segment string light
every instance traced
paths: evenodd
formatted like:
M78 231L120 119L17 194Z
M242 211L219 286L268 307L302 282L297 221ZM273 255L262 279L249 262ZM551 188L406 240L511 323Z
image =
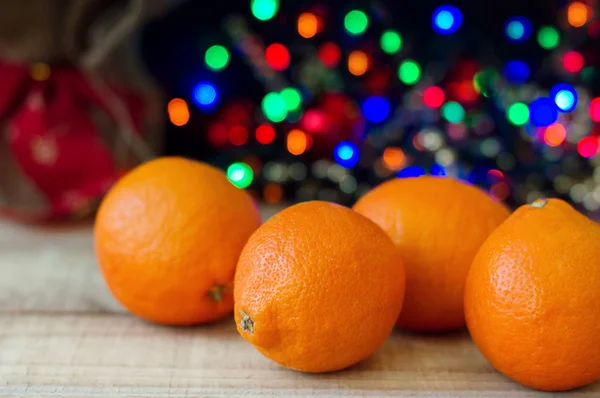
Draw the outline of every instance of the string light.
M589 109L590 118L594 121L596 122L600 122L600 97L596 97L590 102Z
M344 24L346 31L350 34L355 36L363 34L366 30L368 28L369 22L367 15L363 11L357 10L352 10L345 16L344 20Z
M445 104L444 104L441 110L443 116L448 122L453 123L458 123L463 121L465 114L464 108L458 102L451 101Z
M375 123L379 123L385 120L389 116L391 108L389 101L385 97L377 96L371 96L366 99L363 103L362 108L363 113L366 119L370 121Z
M559 33L557 29L551 26L544 26L539 29L537 36L537 40L539 45L543 48L548 50L552 50L558 46L560 41L560 37Z
M519 43L524 41L528 39L531 34L532 28L531 22L527 18L518 16L519 17L513 17L508 19L505 25L505 34L509 40Z
M554 147L558 146L563 143L566 137L566 131L565 127L561 124L557 123L554 123L545 128L544 135L543 134L544 142L549 146Z
M515 84L522 84L528 81L530 73L529 67L524 61L514 60L507 63L504 68L503 73L507 80Z
M550 125L556 121L558 117L558 111L556 106L554 102L548 98L544 97L540 97L532 102L529 106L529 113L532 124L538 127L545 127Z
M421 70L419 65L416 61L412 60L404 60L400 65L398 69L398 76L401 81L405 84L410 85L416 84L419 80L421 75Z
M278 71L282 71L286 70L289 66L291 61L290 55L288 50L283 44L275 43L268 46L265 51L265 58L267 62L274 70Z
M380 46L385 53L390 54L396 54L401 50L403 41L401 35L396 31L390 30L386 30L388 31L384 31L380 39Z
M303 37L308 39L314 37L320 30L322 24L322 20L318 16L314 14L309 12L305 12L299 16L297 25L298 33Z
M457 31L461 25L463 19L462 14L459 9L453 6L446 5L438 7L434 12L432 18L432 24L433 28L436 33L444 35L448 35L453 33Z
M297 129L294 129L289 132L287 136L287 150L293 155L297 156L303 154L308 148L308 141L309 143L308 135L302 131Z
M211 108L217 103L218 99L218 92L215 86L208 82L201 82L194 87L193 94L193 99L197 106L201 108L206 110Z
M527 105L521 102L517 102L510 105L507 110L507 117L510 123L514 125L521 126L527 123L529 119L529 109Z
M573 73L577 73L581 71L583 67L584 63L584 58L579 52L575 51L569 51L563 55L562 62L563 68L568 72Z
M550 93L550 97L554 102L559 110L563 112L570 112L574 110L577 104L578 97L575 88L568 84L562 83L556 85L551 89Z
M247 164L242 162L237 162L232 164L228 167L226 172L228 180L236 187L242 189L246 188L251 185L254 177L254 174L251 167Z
M272 19L276 14L279 8L279 0L251 0L251 12L255 18L262 21L266 21Z
M327 42L322 44L319 48L318 52L318 56L322 63L326 66L330 68L334 68L338 66L342 56L341 51L339 47L336 43L331 42Z
M348 59L348 69L351 74L355 76L360 76L364 74L368 70L369 66L369 58L365 52L358 50L354 50L349 54Z
M228 51L225 47L218 45L213 45L206 51L205 56L205 63L210 70L219 71L223 69L228 65L230 57Z
M183 99L179 98L175 98L170 100L167 107L169 118L172 124L176 126L183 126L187 124L190 118L190 114L189 109L187 103Z
M265 116L271 121L276 123L284 120L287 116L287 107L285 102L283 98L280 94L275 92L271 92L264 97L262 101L262 109Z
M276 131L271 125L267 124L262 124L257 127L255 132L256 140L263 145L267 145L273 142L276 136Z
M423 93L423 100L426 105L431 108L438 108L442 106L445 100L445 96L444 91L440 88L435 86L431 86L426 89Z
M598 152L600 146L597 137L588 136L580 140L577 146L578 153L583 157L588 158L594 157Z
M347 168L351 168L355 166L358 162L359 158L359 152L357 146L352 143L346 141L342 141L336 146L334 150L334 158L337 163L343 167Z
M584 26L587 22L589 17L589 13L588 6L581 2L576 1L572 3L568 6L567 13L567 19L569 24L574 27L580 27Z

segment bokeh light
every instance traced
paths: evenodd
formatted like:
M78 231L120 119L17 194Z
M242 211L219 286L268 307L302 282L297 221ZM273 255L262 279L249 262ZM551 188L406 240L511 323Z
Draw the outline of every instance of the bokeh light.
M209 69L215 71L219 71L225 68L229 64L230 56L228 50L224 47L220 45L213 45L206 51L205 56L205 63Z
M319 58L324 65L330 68L334 68L338 66L342 56L341 50L337 44L332 42L325 42L320 46L318 50L318 54Z
M538 127L545 127L550 125L556 121L558 117L558 110L555 104L551 99L544 97L540 97L533 101L529 106L529 116L532 124Z
M581 71L584 65L584 59L580 52L574 51L568 51L563 55L562 62L563 67L567 72L572 73L577 73Z
M443 116L448 122L453 123L459 123L463 121L465 116L465 112L463 106L457 102L451 101L443 105L441 111Z
M360 76L367 72L370 63L368 55L364 52L359 50L354 50L349 54L348 59L348 69L351 74L355 76Z
M584 26L587 22L589 18L590 11L587 5L581 2L577 1L572 3L568 6L567 13L567 19L569 24L574 27L580 27Z
M400 65L398 69L398 76L401 81L405 84L410 85L416 84L420 80L421 74L421 69L419 65L416 61L412 60L404 60Z
M256 140L263 145L267 145L273 142L276 136L276 132L272 125L266 124L262 124L257 127L255 132Z
M440 88L435 86L431 86L424 90L423 95L423 101L428 107L433 108L438 108L442 106L445 100L445 96L444 91Z
M283 71L287 69L290 65L291 59L288 49L282 44L278 43L273 43L266 48L265 53L265 58L267 62L274 70L279 71Z
M514 84L522 84L526 83L529 78L530 70L528 66L525 62L518 60L512 60L507 63L503 69L503 73L506 79L510 82Z
M255 18L262 21L266 21L272 19L276 14L279 8L279 0L251 0L251 12Z
M558 146L564 142L567 133L565 128L562 124L558 123L554 123L545 128L543 136L544 142L549 146L554 147Z
M209 127L207 134L210 143L218 147L222 147L226 145L229 141L228 134L228 130L227 126L223 123L218 122L213 124Z
M549 50L553 49L557 47L560 41L560 37L559 33L557 29L551 26L543 26L538 30L537 37L537 41L540 46L545 49Z
M201 82L194 87L193 94L193 99L197 106L203 109L209 109L213 107L217 103L218 99L218 92L216 88L212 83L206 82Z
M508 19L505 25L505 34L509 40L519 43L524 41L528 39L531 34L532 28L531 22L525 17L517 16Z
M591 137L586 137L580 140L577 146L578 153L583 157L588 158L594 157L598 152L600 146L597 137L589 136Z
M303 37L308 39L314 37L320 31L322 24L321 18L314 14L309 12L305 12L300 15L298 19L297 25L298 33Z
M233 145L237 146L241 146L246 144L248 140L248 133L247 129L243 126L239 125L235 125L230 128L228 132L228 139Z
M242 162L237 162L230 165L227 169L227 178L232 184L238 188L242 189L246 188L251 185L254 177L254 174L251 167L247 164Z
M590 117L593 121L600 122L600 97L598 97L593 99L590 103L589 107L589 111Z
M446 35L451 34L455 32L460 28L463 19L462 14L459 9L453 6L445 5L437 8L434 12L432 16L432 26L435 32L439 34Z
M288 87L284 89L280 93L286 105L287 111L292 112L296 110L300 107L302 102L302 98L300 92L296 89L292 87Z
M262 110L265 116L271 121L276 123L282 121L286 118L288 113L286 104L284 99L280 94L275 92L271 92L264 97L262 101Z
M357 146L351 142L343 141L336 146L334 150L334 158L337 163L341 166L347 168L351 168L355 166L358 162L360 156L359 151Z
M167 110L171 123L176 126L183 126L188 123L190 118L190 114L189 109L187 103L183 99L179 98L175 98L170 100L167 107Z
M297 156L303 154L309 147L309 142L311 139L306 133L299 129L295 129L288 132L286 144L288 152L292 154Z
M283 196L283 189L281 184L273 183L267 183L263 189L263 197L266 203L271 204L277 204L282 200Z
M507 110L507 117L510 123L514 125L521 126L527 123L529 119L529 110L528 106L524 103L520 102L517 102L510 105Z
M388 54L396 54L401 50L403 41L401 35L397 32L393 30L388 30L383 32L380 39L380 46L383 51Z
M401 170L397 175L398 178L409 178L422 176L427 174L427 173L424 168L423 168L419 166L410 166Z
M389 115L391 110L391 106L389 102L385 97L377 96L371 96L366 99L363 103L362 108L363 113L366 119L370 121L375 123L379 123L385 120Z
M404 152L401 148L395 147L389 147L384 150L382 157L383 163L386 168L392 171L399 171L405 166L406 162L406 156Z
M550 93L550 97L554 102L559 110L563 112L570 112L574 110L577 104L578 97L575 88L568 84L562 83L556 85L551 89Z
M368 27L369 23L369 20L367 16L363 11L357 10L352 10L345 16L344 21L344 25L347 32L352 35L359 35L364 33Z

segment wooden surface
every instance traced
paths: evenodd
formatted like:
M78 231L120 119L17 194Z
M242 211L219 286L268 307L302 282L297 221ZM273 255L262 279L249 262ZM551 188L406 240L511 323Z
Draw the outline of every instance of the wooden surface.
M402 396L453 397L548 397L553 395L536 392L513 383L494 371L464 333L438 336L409 335L395 332L378 352L366 361L348 370L324 375L308 375L286 370L264 358L238 336L231 318L214 325L191 328L169 328L149 324L127 315L112 298L106 289L96 267L93 253L90 226L36 228L20 226L0 221L0 396L126 397L251 396L272 395L283 396ZM563 397L600 397L600 382L583 389L554 395Z

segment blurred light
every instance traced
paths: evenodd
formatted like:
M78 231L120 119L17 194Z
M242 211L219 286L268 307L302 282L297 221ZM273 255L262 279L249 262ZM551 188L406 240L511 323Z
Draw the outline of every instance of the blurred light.
M457 95L460 101L465 102L471 102L476 100L478 96L478 92L475 88L473 82L470 80L465 80L457 85Z
M540 127L545 127L550 125L556 121L558 117L558 113L557 108L554 102L548 98L542 97L533 101L529 106L529 116L531 121L533 125Z
M473 86L476 92L480 93L486 98L490 96L493 90L498 78L498 74L493 68L487 68L476 73L473 78Z
M230 128L228 134L228 138L231 143L236 146L241 146L247 143L248 137L248 132L246 128L240 125L235 125Z
M483 155L489 158L493 158L497 156L501 149L501 145L497 139L493 137L490 137L483 140L480 145L480 150Z
M421 75L421 71L420 67L418 63L412 60L404 60L400 65L398 71L398 76L401 81L405 84L409 85L413 85L419 81Z
M388 54L395 54L401 50L402 44L402 39L401 35L397 32L392 30L388 30L382 33L380 40L380 45L383 51Z
M247 187L252 183L254 176L252 169L248 164L241 162L237 162L230 165L227 170L227 177L232 184L238 188L243 189Z
M433 28L436 33L444 35L448 35L453 33L457 31L461 25L463 19L462 14L459 9L453 6L445 5L437 8L434 12L432 18L432 24Z
M354 50L349 54L348 59L348 68L351 74L355 76L360 76L364 74L368 70L369 66L369 59L366 53L362 51L358 50Z
M200 108L204 109L208 109L215 105L218 99L218 93L215 86L212 84L207 82L203 82L196 85L193 91L193 97L194 101Z
M358 185L356 180L353 176L349 175L345 175L340 179L339 184L339 186L341 191L347 194L351 194L356 191Z
M322 20L318 16L314 14L309 12L305 12L299 16L297 26L299 35L303 37L308 39L314 37L318 33L320 29L322 24Z
M265 58L267 62L271 67L273 69L277 71L282 71L286 70L289 66L291 61L289 51L283 44L275 43L268 46L265 51Z
M600 38L600 20L596 20L589 25L588 29L588 33L591 38L596 39Z
M529 79L530 71L529 67L524 61L514 60L507 63L504 68L503 73L507 80L515 84L521 84L525 83Z
M583 68L580 74L581 78L585 83L590 84L594 81L595 76L597 75L597 70L593 67L589 66L584 68Z
M287 116L287 109L286 104L283 98L280 94L275 92L271 92L264 97L262 101L262 110L264 114L270 121L275 122L280 122L284 120Z
M488 181L491 183L496 183L500 181L504 180L505 176L504 175L501 171L496 169L492 169L487 172Z
M575 51L570 51L565 53L562 59L562 63L563 67L567 72L574 73L580 72L583 67L584 63L584 58L579 52Z
M384 150L382 157L383 163L386 168L393 171L397 171L401 169L405 166L406 162L406 157L403 150L397 147L389 147Z
M332 42L326 42L319 47L318 54L319 58L324 65L330 68L337 67L340 61L342 56L341 51L338 45Z
M167 107L169 118L172 124L176 126L182 126L188 123L190 118L190 114L189 109L187 103L183 99L179 98L175 98L170 100Z
M503 200L507 199L510 193L510 187L506 182L502 181L492 185L490 188L490 194L494 197L499 200Z
M435 176L445 176L447 175L446 171L444 167L436 163L434 163L430 168L430 173L428 174Z
M568 84L561 83L556 85L551 89L550 93L550 97L554 102L560 111L565 112L570 112L574 110L577 104L578 96L577 98L577 93L574 87Z
M280 94L285 102L287 110L291 112L299 108L301 104L302 100L300 92L296 88L289 87L282 90Z
M345 16L344 21L344 25L347 32L352 35L359 35L364 33L368 26L369 22L367 15L363 12L359 10L352 10Z
M256 138L257 141L262 144L265 145L269 144L274 141L276 135L276 131L271 125L267 124L263 124L258 126L255 132Z
M527 105L521 102L517 102L510 105L507 110L507 117L510 123L514 125L520 126L526 124L529 119L529 109Z
M425 170L422 167L418 166L410 166L401 170L397 175L398 178L404 178L417 177L422 176L427 174Z
M579 2L573 2L568 6L567 13L567 19L570 25L574 27L581 27L587 23L589 16L589 12L588 7L586 4Z
M566 131L565 127L561 124L557 123L553 123L545 129L543 137L544 142L549 146L554 147L558 146L563 143L566 137Z
M549 50L553 49L557 47L560 41L560 37L559 33L557 29L551 26L544 26L540 28L537 34L537 40L539 45L543 48Z
M531 34L532 26L530 22L527 18L523 17L513 17L508 19L505 25L505 33L507 38L515 42L522 42L528 39Z
M595 97L590 103L589 107L589 111L590 117L593 121L600 122L600 97Z
M226 125L222 123L215 123L210 126L207 133L208 139L211 143L213 145L218 147L226 145L228 142L228 130Z
M51 70L48 64L43 62L36 62L31 66L30 71L31 76L34 80L39 81L43 81L47 80L50 76L51 72Z
M297 156L302 154L308 149L308 145L309 139L306 133L298 129L294 129L289 132L287 136L287 150L292 154Z
M450 101L443 105L441 111L443 116L448 122L453 123L457 123L461 122L464 118L465 114L464 108L458 102Z
M228 65L230 57L228 51L225 47L218 45L213 45L206 51L205 56L205 62L208 68L214 71L218 71L224 69Z
M582 157L589 158L594 157L598 152L600 146L597 137L590 136L584 138L580 140L577 146L577 150Z
M270 19L274 17L278 11L279 5L279 0L251 0L251 11L254 17L261 21L265 21Z
M346 168L350 168L355 166L359 159L359 152L357 146L352 143L348 142L341 142L334 148L334 158L337 163L341 166Z
M318 110L309 110L304 113L302 120L302 124L304 128L308 131L312 133L325 133L327 128L327 116L322 112Z
M391 107L389 101L385 97L377 96L371 96L366 99L363 103L362 107L362 111L366 119L372 122L377 123L384 121L388 117L390 113Z
M308 171L307 166L302 163L298 162L290 165L288 169L289 175L291 179L297 181L301 181L305 179L307 175Z
M445 100L445 96L444 91L440 88L435 86L431 86L424 90L423 95L423 100L426 105L431 108L438 108L442 106Z
M275 204L279 203L282 199L283 195L283 190L281 185L276 183L269 183L264 186L263 192L263 197L266 203L271 204Z

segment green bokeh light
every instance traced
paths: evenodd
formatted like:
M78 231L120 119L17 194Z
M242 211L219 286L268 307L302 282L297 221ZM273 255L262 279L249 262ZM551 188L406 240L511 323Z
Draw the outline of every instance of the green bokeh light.
M402 44L402 39L401 35L397 32L392 30L386 30L382 35L380 39L380 45L383 51L388 54L394 54L401 50Z
M442 115L448 122L453 123L458 123L462 122L465 116L465 111L463 107L458 102L450 101L443 105L441 109Z
M560 39L559 33L557 29L551 26L544 26L539 29L537 36L537 40L539 45L543 48L549 50L553 49L559 45Z
M526 124L529 119L529 107L525 103L517 102L510 105L507 110L507 117L510 123L519 126Z
M232 184L238 188L243 189L248 187L252 183L254 176L252 169L248 164L241 162L237 162L230 165L227 170L227 177Z
M212 70L217 71L224 69L228 65L230 57L228 51L225 47L218 45L213 45L206 51L205 56L205 62L208 68Z
M285 100L281 94L275 92L271 92L264 97L262 103L262 109L264 114L270 121L275 122L280 122L284 120L287 116L288 112Z
M285 102L286 108L289 112L295 111L300 107L302 100L300 92L296 88L289 87L282 90L280 94Z
M344 20L344 24L346 31L352 35L359 35L365 32L369 25L369 21L367 15L363 12L359 10L352 10L346 15Z
M591 85L595 78L598 73L598 70L591 66L590 66L583 68L580 74L581 78L584 82Z
M495 70L491 68L487 68L478 72L474 75L473 82L473 86L475 90L482 95L487 98L492 94L493 90L499 76Z
M276 14L279 8L279 0L251 0L251 11L255 18L262 21L266 21L273 18Z
M412 60L407 60L402 62L398 70L398 76L400 80L404 83L408 85L412 85L418 82L420 78L421 74L421 70L419 64Z

